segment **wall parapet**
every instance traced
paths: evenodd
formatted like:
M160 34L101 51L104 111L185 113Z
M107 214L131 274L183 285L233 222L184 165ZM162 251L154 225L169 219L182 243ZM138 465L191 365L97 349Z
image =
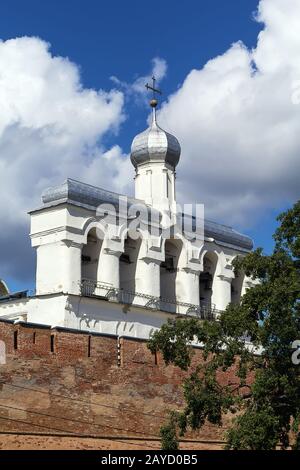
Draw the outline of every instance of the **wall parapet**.
M152 438L159 438L159 428L165 421L169 409L180 409L184 403L182 389L182 384L187 373L172 365L166 366L160 353L152 354L147 346L147 341L138 338L72 330L66 328L32 324L0 319L0 342L5 344L6 361L0 364L0 432L32 433L36 431L70 433L73 437L85 435L102 436L106 434L142 438L147 442ZM209 425L192 436L196 439L221 439L224 430ZM196 347L192 361L192 367L204 360L201 349ZM223 383L233 380L236 371L232 370L222 378Z

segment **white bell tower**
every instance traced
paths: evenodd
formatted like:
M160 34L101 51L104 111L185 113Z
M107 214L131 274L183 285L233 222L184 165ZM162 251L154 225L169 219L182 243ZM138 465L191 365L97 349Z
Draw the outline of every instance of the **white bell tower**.
M136 170L135 185L135 197L142 200L146 203L163 212L176 213L176 192L175 183L176 175L175 170L180 158L181 149L178 140L172 135L168 133L158 126L156 116L156 109L158 102L155 97L155 93L162 93L155 86L155 79L153 76L153 86L146 85L147 88L153 91L153 98L150 102L152 109L152 119L150 127L135 137L132 143L131 150L131 160Z

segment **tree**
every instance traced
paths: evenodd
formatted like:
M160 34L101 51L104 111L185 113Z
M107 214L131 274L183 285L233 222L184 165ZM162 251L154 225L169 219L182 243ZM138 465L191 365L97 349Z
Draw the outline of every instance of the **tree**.
M300 444L299 424L300 420L300 365L293 364L292 357L294 340L300 340L300 200L292 209L279 216L280 225L274 235L275 245L273 253L267 256L259 249L235 261L234 268L236 272L243 270L247 276L261 281L247 291L238 306L231 303L216 322L201 321L195 318L170 320L149 340L149 349L153 352L161 351L166 364L173 364L188 372L183 384L183 391L185 402L183 410L171 412L168 422L161 428L162 448L168 450L176 448L180 436L184 435L188 429L199 430L206 422L221 425L223 416L229 413L232 418L230 427L226 434L226 449L263 450L274 450L278 445L285 449L290 447L299 448ZM203 360L192 370L190 369L193 350L191 343L195 340L203 344ZM236 380L223 386L219 379L219 371L227 372L232 366L236 366ZM251 347L245 342L245 335L251 341Z

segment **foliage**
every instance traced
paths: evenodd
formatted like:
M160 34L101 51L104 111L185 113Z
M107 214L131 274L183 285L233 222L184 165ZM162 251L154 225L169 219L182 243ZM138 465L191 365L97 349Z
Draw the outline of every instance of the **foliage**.
M166 424L162 426L160 430L161 444L162 450L167 450L171 449L174 450L178 450L179 446L177 431L177 427L176 425L178 417L176 413L171 412L170 415L169 420Z
M170 450L177 448L179 437L184 435L188 429L200 429L207 421L221 426L223 416L230 412L233 417L230 429L226 434L226 449L273 450L278 445L285 449L291 446L300 447L299 427L300 413L300 367L292 363L292 343L300 337L300 201L291 209L278 218L281 224L274 235L275 245L273 253L267 256L259 249L235 261L235 272L242 271L253 280L259 280L254 287L246 291L240 305L229 305L216 322L201 321L196 319L181 319L171 320L155 333L149 342L149 348L152 352L161 351L166 364L173 364L188 372L183 384L185 406L183 410L171 414L168 422L161 431L163 449ZM191 344L196 341L203 345L203 361L191 368L193 349ZM236 366L236 376L234 382L222 383L219 378L221 372L225 372Z

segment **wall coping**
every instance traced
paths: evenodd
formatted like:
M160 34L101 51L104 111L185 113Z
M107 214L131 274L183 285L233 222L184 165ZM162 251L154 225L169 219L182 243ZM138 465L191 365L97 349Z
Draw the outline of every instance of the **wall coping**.
M0 316L0 323L6 323L10 324L14 326L20 326L26 328L42 329L46 330L62 332L74 334L79 334L83 335L92 336L107 337L118 338L118 335L107 333L101 333L83 330L79 330L77 329L60 326L40 324L38 323L27 322L20 320L17 321L3 318L3 320Z

